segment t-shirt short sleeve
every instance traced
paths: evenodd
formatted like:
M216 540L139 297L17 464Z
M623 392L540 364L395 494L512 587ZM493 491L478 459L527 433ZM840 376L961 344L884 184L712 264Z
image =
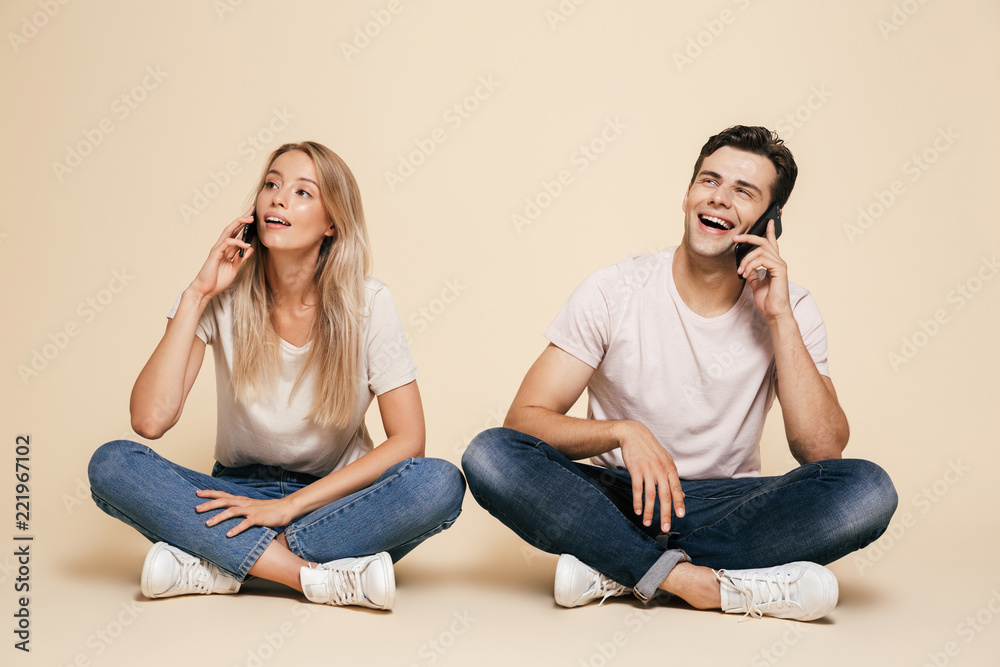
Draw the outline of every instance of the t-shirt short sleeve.
M211 300L203 313L196 329L196 335L204 342L208 345L212 345L217 337L218 326L217 325L217 309L220 305L218 295ZM179 306L183 293L178 297L167 315L169 319L173 318Z
M595 369L599 366L610 345L611 314L606 291L619 272L616 266L612 266L599 270L584 280L574 291L544 334L550 342Z
M415 380L418 376L417 368L411 354L401 320L389 290L384 284L378 283L374 289L374 294L370 296L370 314L367 332L366 349L368 384L372 392L377 396Z
M799 328L804 343L820 374L829 376L827 335L824 322L816 302L808 291L792 283L790 287L790 296L793 303L793 313Z

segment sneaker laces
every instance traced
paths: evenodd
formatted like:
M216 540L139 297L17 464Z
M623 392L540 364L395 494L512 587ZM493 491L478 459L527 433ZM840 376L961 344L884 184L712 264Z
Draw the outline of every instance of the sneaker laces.
M211 567L207 565L200 559L192 555L187 554L178 557L181 562L181 570L177 587L183 587L187 590L204 594L211 592L214 578Z
M361 577L369 562L360 560L346 567L340 566L333 568L329 568L329 579L334 605L352 605L367 601L364 591Z
M594 594L604 594L598 606L602 606L606 599L612 596L624 595L629 592L628 588L603 575L599 574L594 589Z
M793 605L790 588L791 580L783 577L777 581L760 573L755 573L747 578L733 578L726 570L713 571L720 582L736 591L740 594L742 606L747 611L739 621L746 620L748 616L760 619L764 614L760 606L776 605L780 607Z

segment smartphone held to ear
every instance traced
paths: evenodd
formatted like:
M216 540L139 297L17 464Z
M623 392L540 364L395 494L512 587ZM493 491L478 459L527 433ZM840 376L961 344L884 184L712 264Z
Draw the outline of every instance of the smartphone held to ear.
M768 221L773 219L775 227L775 238L780 237L782 231L779 204L775 201L746 233L762 237L766 237ZM735 257L737 267L739 267L743 260L756 246L749 243L737 243L735 247Z
M255 210L250 213L253 217L253 221L245 225L242 230L241 240L246 243L251 243L251 240L257 235L256 218ZM238 253L241 258L244 257L245 249L241 248Z

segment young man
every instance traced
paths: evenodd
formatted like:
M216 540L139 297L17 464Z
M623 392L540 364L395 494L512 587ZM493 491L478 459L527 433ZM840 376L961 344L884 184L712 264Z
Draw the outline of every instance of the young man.
M568 607L631 592L647 601L661 590L678 596L696 608L806 620L825 616L837 604L837 578L823 566L876 540L886 528L898 502L893 485L883 470L868 461L841 459L850 431L828 372L826 334L820 313L808 291L788 281L788 269L779 252L772 220L766 238L745 234L774 201L783 207L798 175L793 157L782 141L765 128L734 126L713 137L703 147L683 202L685 232L680 245L652 255L637 255L594 273L578 287L545 334L550 343L529 370L507 414L505 426L479 434L462 457L469 487L480 504L530 544L560 556L555 581L555 602ZM776 395L780 403L790 450L801 466L780 477L760 477L759 443L765 418ZM565 416L586 387L589 395L588 419ZM737 267L734 243L756 245ZM573 462L590 457L594 465Z

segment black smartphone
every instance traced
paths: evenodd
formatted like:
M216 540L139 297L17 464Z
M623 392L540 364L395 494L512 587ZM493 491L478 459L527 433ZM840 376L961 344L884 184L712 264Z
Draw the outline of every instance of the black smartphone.
M256 219L255 210L250 213L253 217L253 221L245 225L242 230L241 240L246 243L250 243L253 238L257 236ZM239 257L244 257L245 248L241 248L239 251Z
M762 237L766 237L767 225L769 220L773 219L775 224L775 238L780 237L782 231L779 204L775 201L746 233L756 235ZM743 260L756 246L749 243L736 243L735 250L736 265L739 267Z

